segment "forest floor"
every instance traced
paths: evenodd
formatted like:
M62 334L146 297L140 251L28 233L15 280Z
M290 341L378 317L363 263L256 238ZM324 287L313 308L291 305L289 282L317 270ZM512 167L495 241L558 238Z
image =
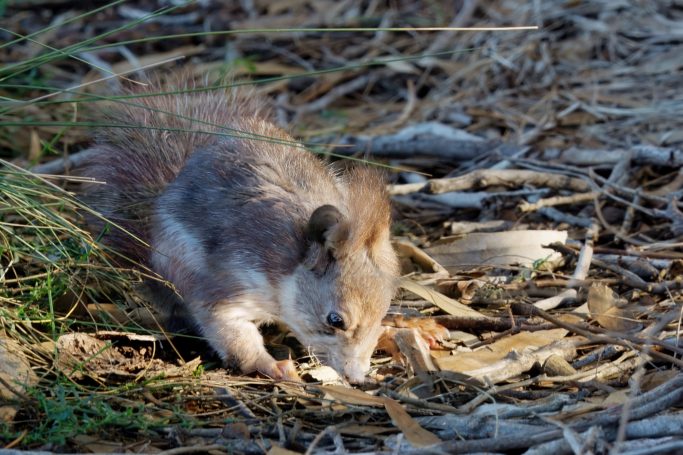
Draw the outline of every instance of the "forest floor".
M683 3L667 0L522 1L459 0L454 2L297 0L221 2L115 1L111 3L34 0L0 4L0 455L18 450L93 453L553 453L683 453L683 346L679 341L683 304ZM375 162L388 169L394 212L393 241L402 263L401 287L385 321L387 327L367 384L350 388L305 353L287 333L268 327L266 337L274 356L295 358L303 383L278 382L225 370L200 339L162 332L140 291L141 273L112 266L112 254L82 228L86 208L73 196L82 180L70 174L102 124L98 113L126 100L119 90L150 73L167 74L176 67L217 87L228 73L236 83L250 83L269 102L275 121L325 159L343 165L347 160ZM522 27L516 30L419 30L430 27Z

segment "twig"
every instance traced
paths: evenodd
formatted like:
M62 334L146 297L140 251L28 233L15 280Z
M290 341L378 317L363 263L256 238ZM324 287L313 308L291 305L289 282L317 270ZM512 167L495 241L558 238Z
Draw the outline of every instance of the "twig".
M308 104L300 106L290 105L286 107L294 111L297 116L313 112L317 112L325 108L331 104L336 100L350 93L358 90L374 82L381 75L377 73L365 74L338 85L323 96Z
M546 312L529 304L519 303L514 306L529 308L528 313L539 316L548 321L553 323L559 327L564 328L587 338L594 343L602 343L619 345L646 353L665 361L683 368L683 360L671 356L657 351L651 351L642 347L639 343L645 342L644 338L634 340L626 334L619 334L619 336L612 336L607 332L596 333L573 324L562 321L552 316ZM666 345L656 340L651 340L652 344L661 345L669 349L676 349L675 347Z
M335 426L328 426L322 431L318 433L310 444L305 453L305 455L311 455L315 450L320 441L326 436L331 434L334 439L334 435L339 434Z
M518 205L518 209L524 213L538 210L544 207L550 207L560 205L567 205L594 201L593 200L599 194L595 192L589 192L585 193L579 193L568 196L557 196L541 199L533 203L523 201Z
M592 224L592 220L590 218L578 216L562 212L552 207L544 207L538 209L538 213L558 223L566 223L571 225L585 228L589 228Z
M426 182L424 191L432 194L485 188L493 186L516 187L531 185L538 187L547 187L557 189L567 189L580 192L590 191L590 185L583 180L559 174L544 173L526 170L513 170L509 169L501 170L482 169L474 171L460 177L437 179L433 179Z
M490 153L501 144L483 140L482 138L446 125L434 122L430 122L408 126L396 134L369 138L365 137L347 137L342 142L345 146L334 149L336 154L353 155L357 153L366 153L376 157L405 158L411 158L417 156L432 156L461 161L469 160Z

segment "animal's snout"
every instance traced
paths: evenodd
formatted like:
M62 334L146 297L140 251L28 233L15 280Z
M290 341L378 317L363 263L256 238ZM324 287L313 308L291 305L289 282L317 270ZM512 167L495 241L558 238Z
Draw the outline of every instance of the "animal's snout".
M369 364L362 362L357 359L347 360L344 364L343 373L344 378L350 383L355 384L363 384L366 380L366 375L369 369Z

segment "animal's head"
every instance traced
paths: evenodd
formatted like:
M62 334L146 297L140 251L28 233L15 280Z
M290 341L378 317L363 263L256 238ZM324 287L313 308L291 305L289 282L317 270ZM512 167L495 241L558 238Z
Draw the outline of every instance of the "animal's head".
M370 359L381 331L381 322L387 311L395 291L398 268L396 256L390 243L390 207L383 180L378 172L358 167L347 176L344 206L324 205L315 209L308 220L306 230L307 246L303 262L284 283L282 289L283 318L304 345L308 346L326 363L334 368L349 381L355 383L363 382L370 365Z

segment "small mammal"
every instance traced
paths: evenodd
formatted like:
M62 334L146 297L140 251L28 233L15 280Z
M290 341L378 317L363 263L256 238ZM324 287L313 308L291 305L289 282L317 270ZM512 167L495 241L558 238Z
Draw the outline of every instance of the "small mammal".
M152 269L175 286L177 294L155 285L155 300L173 317L188 317L226 363L237 365L245 373L257 371L276 379L292 378L291 361L276 361L266 350L257 325L273 321L284 322L301 342L353 384L363 382L394 290L399 265L389 240L390 206L381 173L360 165L339 176L268 119L262 101L246 90L197 91L191 82L174 82L162 87L152 86L139 92L140 96L117 106L109 117L112 127L102 129L81 173L105 184L87 184L82 198L111 221L151 245L151 249L118 228L105 230L102 220L89 219L90 230L123 255ZM147 96L158 91L187 93Z

